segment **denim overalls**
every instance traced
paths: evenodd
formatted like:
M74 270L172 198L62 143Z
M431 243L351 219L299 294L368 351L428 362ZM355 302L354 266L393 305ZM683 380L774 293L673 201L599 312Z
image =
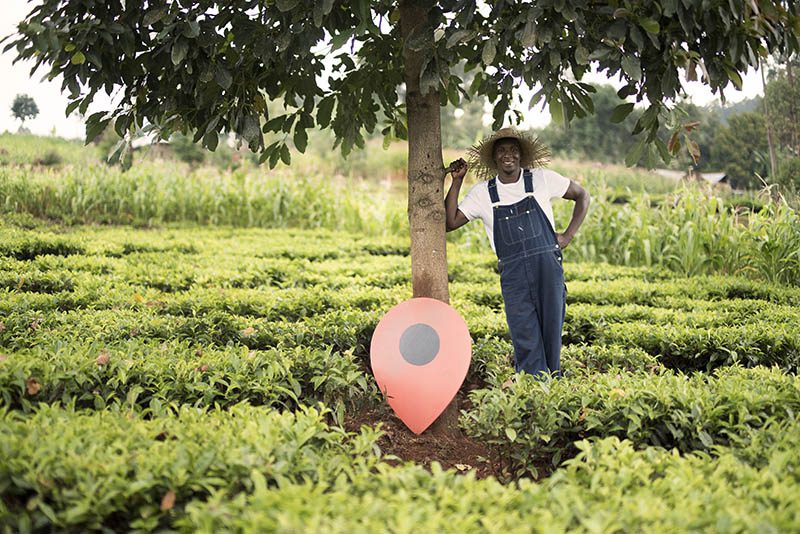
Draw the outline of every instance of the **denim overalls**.
M566 287L564 281L561 252L553 228L533 195L533 179L531 170L525 168L523 175L526 198L512 205L501 205L497 189L496 177L487 182L493 209L493 233L506 316L514 349L516 372L524 371L533 375L544 376L548 374L560 376L560 357L562 328L565 315Z

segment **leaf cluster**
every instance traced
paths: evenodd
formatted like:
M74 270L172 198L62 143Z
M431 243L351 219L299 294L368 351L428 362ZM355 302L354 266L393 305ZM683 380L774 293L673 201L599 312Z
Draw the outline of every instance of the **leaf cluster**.
M657 137L671 101L681 93L680 68L693 80L700 69L704 83L720 92L730 83L741 87L741 73L770 53L790 54L798 49L798 6L791 0L760 2L734 0L711 8L701 0L662 0L647 3L546 0L533 3L499 2L481 8L475 0L447 0L428 7L421 20L402 20L402 11L388 1L289 0L276 2L199 0L169 3L159 0L144 3L42 0L21 24L5 50L16 49L17 59L31 59L49 69L49 79L61 75L72 100L67 109L85 113L98 91L120 92L117 108L95 113L87 118L87 139L92 139L111 123L119 135L150 128L164 137L180 130L213 151L222 132L234 132L271 165L291 160L289 141L302 153L306 147L309 127L332 128L344 154L365 143L362 131L373 132L382 117L386 138L406 138L405 109L398 88L405 82L439 94L442 103L457 106L463 97L484 96L494 103L494 128L500 127L518 95L519 84L540 88L528 105L545 101L558 122L593 113L593 85L580 81L593 65L610 76L619 75L625 83L618 98L634 97L649 104L632 131L645 134L629 158L637 162L645 150L666 158L677 149ZM418 80L405 80L403 57L407 50L423 54ZM469 86L454 72L457 67L476 72ZM285 112L270 114L267 103L280 100ZM621 120L634 106L623 102L614 115ZM412 29L403 40L400 30L401 22Z

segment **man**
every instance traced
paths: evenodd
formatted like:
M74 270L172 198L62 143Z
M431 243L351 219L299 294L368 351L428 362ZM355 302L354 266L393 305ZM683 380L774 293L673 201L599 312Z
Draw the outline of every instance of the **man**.
M452 184L445 198L447 232L454 230L471 220L481 219L497 257L506 316L513 345L516 372L528 372L536 377L560 376L561 336L565 313L566 287L564 283L561 251L570 243L584 219L590 202L589 194L579 184L552 171L541 168L549 158L549 151L536 139L510 128L504 128L471 149L470 165L483 180L474 186L459 205L458 196L468 165L462 158L451 165ZM563 233L556 233L550 198L572 199L575 203L570 223Z

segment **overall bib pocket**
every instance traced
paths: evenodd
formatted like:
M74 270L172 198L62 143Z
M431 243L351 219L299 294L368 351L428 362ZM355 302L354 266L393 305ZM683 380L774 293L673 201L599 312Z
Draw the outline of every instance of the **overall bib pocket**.
M539 221L535 214L534 208L531 208L518 214L510 214L499 217L499 227L504 243L511 245L522 242L522 241L540 236L542 231Z

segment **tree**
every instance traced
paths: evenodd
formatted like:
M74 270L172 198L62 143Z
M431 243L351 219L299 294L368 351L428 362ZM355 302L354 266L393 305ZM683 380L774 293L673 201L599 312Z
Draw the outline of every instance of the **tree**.
M521 111L508 112L521 101L520 84L539 88L529 105L545 100L558 123L591 114L593 86L580 81L593 64L610 75L620 75L625 84L617 96L649 101L649 106L637 122L633 133L643 134L634 151L668 154L668 147L658 136L660 118L668 112L668 102L682 92L679 69L684 67L692 78L699 67L707 84L719 92L730 82L741 86L741 73L762 54L798 50L798 8L794 0L731 0L708 7L709 0L599 0L539 0L532 2L504 0L478 5L477 0L353 0L195 0L134 2L119 0L39 0L6 49L16 48L18 59L35 59L35 66L48 65L51 79L61 74L72 101L66 109L86 111L97 92L119 90L118 107L87 117L87 138L111 123L120 135L146 126L165 136L180 130L213 151L221 132L236 132L271 165L291 162L290 140L298 152L306 150L308 128L331 128L343 153L364 145L364 133L380 128L384 136L408 139L408 168L413 294L448 301L440 119L440 105L456 105L467 95L487 97L494 107L494 128L500 127L507 118L520 122ZM475 75L468 87L454 72L456 65ZM282 100L284 113L268 114L267 101ZM279 133L277 140L265 145L264 133ZM620 104L619 117L632 109L633 102ZM399 86L405 85L405 101L399 99Z
M797 68L798 58L794 57L784 61L771 72L765 88L765 99L768 111L767 118L775 133L775 140L778 147L796 156L800 156L800 129L797 123L800 118L800 86L796 83L794 72Z
M763 115L756 112L744 112L729 117L728 125L717 130L712 146L712 156L715 161L723 163L723 170L727 174L732 187L737 188L757 189L763 185L756 175L764 177L769 174L769 166L768 147L766 133L766 123Z
M39 111L38 107L33 98L26 94L17 94L13 102L11 108L13 116L21 121L20 130L24 129L24 124L25 120L34 118L38 115Z

